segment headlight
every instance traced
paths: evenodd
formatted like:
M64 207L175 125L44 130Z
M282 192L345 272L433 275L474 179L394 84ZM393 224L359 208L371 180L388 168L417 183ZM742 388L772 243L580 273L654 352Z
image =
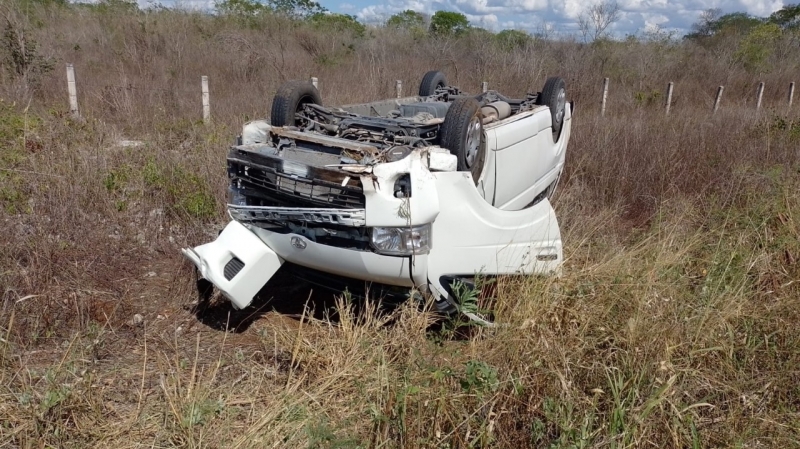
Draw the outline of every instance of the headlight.
M371 244L377 253L388 255L400 255L427 254L431 248L431 224L409 227L376 227L372 228Z

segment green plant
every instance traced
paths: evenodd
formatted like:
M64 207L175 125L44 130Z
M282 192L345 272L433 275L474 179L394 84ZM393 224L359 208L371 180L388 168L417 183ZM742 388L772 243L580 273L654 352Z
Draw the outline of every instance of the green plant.
M130 178L131 167L123 165L109 171L104 178L103 183L107 191L114 193L122 191L126 186Z
M751 71L757 71L761 72L768 69L767 62L772 53L775 43L781 36L782 32L780 27L777 24L767 23L756 26L751 30L747 34L741 42L734 56L740 62Z
M650 106L656 104L660 105L662 95L660 91L656 90L653 90L649 92L644 92L642 91L636 92L634 98L637 105L642 106Z
M53 60L42 55L37 41L31 38L24 26L14 23L9 19L6 24L3 36L3 45L5 52L2 63L9 73L22 80L31 87L36 87L41 80L41 77L52 70L54 66Z
M413 10L406 10L399 13L394 14L387 20L386 25L387 27L410 30L417 30L424 29L425 21L423 14Z
M469 21L465 15L459 12L447 11L438 11L433 14L430 23L430 32L435 35L446 36L458 35L467 31L470 27Z
M464 392L482 395L496 391L499 385L496 369L482 361L476 360L470 360L465 365L465 370L464 375L460 381L461 388Z
M356 17L351 15L332 13L318 13L309 17L308 21L314 25L317 29L330 32L351 34L354 38L363 38L366 30L364 25L357 21Z
M500 47L506 51L511 51L523 48L533 42L532 36L526 32L518 30L504 30L494 35L494 38Z
M207 398L199 401L193 401L186 404L181 425L188 428L199 425L203 425L218 415L223 411L224 407L220 401Z
M358 439L350 437L339 437L326 419L324 418L312 423L305 428L309 439L307 449L359 449L366 446L361 445Z

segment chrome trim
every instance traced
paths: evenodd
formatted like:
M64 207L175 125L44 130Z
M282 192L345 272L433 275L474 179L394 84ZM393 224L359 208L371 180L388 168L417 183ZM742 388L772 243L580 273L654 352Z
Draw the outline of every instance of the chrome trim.
M344 209L310 208L273 207L259 206L244 206L228 204L228 210L231 218L243 223L263 221L285 221L289 220L323 224L361 227L366 225L366 216L365 209Z

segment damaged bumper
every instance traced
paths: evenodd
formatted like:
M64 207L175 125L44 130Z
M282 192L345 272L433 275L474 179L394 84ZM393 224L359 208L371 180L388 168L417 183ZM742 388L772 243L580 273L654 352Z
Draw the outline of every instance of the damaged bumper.
M264 285L277 271L284 261L276 252L266 245L252 232L239 222L231 221L221 233L215 241L193 248L182 249L183 254L195 264L202 276L213 284L238 308L243 308L249 305L253 298Z

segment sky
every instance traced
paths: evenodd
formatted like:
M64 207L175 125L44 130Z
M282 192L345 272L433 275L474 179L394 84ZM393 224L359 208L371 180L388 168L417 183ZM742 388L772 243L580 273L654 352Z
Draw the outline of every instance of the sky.
M457 11L465 14L473 25L496 31L514 29L536 32L547 30L555 34L569 34L577 31L577 17L590 1L582 0L362 0L317 0L325 7L334 12L350 14L367 23L380 23L395 13L408 9L429 14L439 10ZM684 33L690 30L692 24L696 22L701 12L710 8L719 8L724 12L745 12L758 16L767 16L782 7L785 2L777 0L617 0L622 12L620 20L613 26L612 33L619 36L655 29L674 30Z
M369 24L380 24L394 14L409 9L430 15L439 10L460 12L467 16L473 26L479 26L496 32L506 29L515 29L534 33L547 32L554 36L575 34L578 30L577 18L586 7L599 0L372 0L316 0L331 12L355 15L359 21ZM681 35L691 30L692 24L696 22L702 11L712 8L719 8L723 13L744 12L761 17L766 17L786 4L795 4L798 0L696 0L617 0L621 10L621 18L608 31L617 37L654 30L675 31ZM214 0L137 0L144 7L156 2L165 5L176 4L184 7L205 9L213 8Z

